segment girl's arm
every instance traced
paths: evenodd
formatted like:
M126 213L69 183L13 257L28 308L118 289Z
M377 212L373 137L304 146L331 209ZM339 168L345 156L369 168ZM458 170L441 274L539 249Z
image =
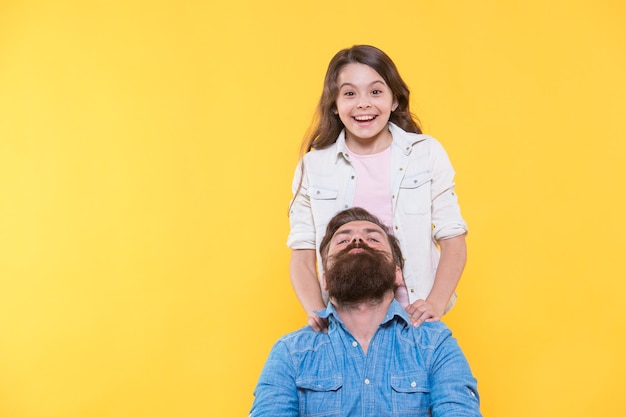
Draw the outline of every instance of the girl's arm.
M467 253L465 235L461 235L452 238L440 240L439 243L441 253L433 287L426 301L433 304L435 311L441 318L451 298L455 291L466 263Z
M454 237L440 240L439 243L441 254L432 289L426 300L418 300L406 308L411 316L412 323L417 326L425 321L437 321L442 317L449 302L458 284L466 262L466 249L465 234Z
M436 139L424 143L429 145L430 169L432 173L431 185L432 213L432 238L438 243L440 251L440 257L432 289L425 300L418 300L407 308L414 324L418 325L425 321L436 321L440 319L446 310L457 286L466 262L466 249L465 236L467 232L467 226L461 215L457 196L454 190L455 186L454 179L455 172L443 147Z
M326 329L328 325L327 321L318 316L314 311L320 311L325 308L320 285L316 272L316 251L313 249L295 249L291 251L290 270L290 276L292 285L299 300L308 315L308 324L316 331L322 331Z

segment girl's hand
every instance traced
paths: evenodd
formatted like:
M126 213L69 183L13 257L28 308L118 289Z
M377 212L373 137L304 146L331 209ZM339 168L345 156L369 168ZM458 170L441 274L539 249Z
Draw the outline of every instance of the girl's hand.
M307 321L309 326L311 326L316 332L320 332L321 331L325 333L327 332L328 326L328 320L322 318L317 315L313 315L308 317Z
M443 310L439 311L434 305L425 300L420 299L406 307L406 310L409 314L411 318L411 323L416 327L425 322L430 322L439 321L443 314Z

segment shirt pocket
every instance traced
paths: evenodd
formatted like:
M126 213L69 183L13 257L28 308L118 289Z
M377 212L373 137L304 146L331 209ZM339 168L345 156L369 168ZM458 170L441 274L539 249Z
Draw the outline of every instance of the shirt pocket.
M341 376L336 376L325 378L314 377L304 378L296 380L298 392L301 416L337 416L341 415L341 389L343 385Z
M431 212L432 200L430 183L431 185L432 173L428 171L423 172L407 176L403 179L400 186L400 190L398 194L398 205L403 212L407 214L423 214Z
M426 373L420 372L421 373L408 374L397 376L392 375L390 380L392 391L392 403L394 415L401 416L430 416L430 389L428 385L428 377Z
M339 190L336 188L316 186L312 184L309 188L310 203L315 225L318 232L322 227L325 229L327 222L339 211L338 202Z

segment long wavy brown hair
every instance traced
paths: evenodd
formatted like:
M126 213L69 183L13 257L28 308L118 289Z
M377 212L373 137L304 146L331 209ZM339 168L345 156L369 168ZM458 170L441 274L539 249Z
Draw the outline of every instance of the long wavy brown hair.
M308 152L312 149L323 149L333 144L344 127L339 117L335 114L338 91L337 79L344 66L353 63L357 63L367 65L376 71L384 80L391 90L399 106L392 112L389 120L406 131L416 133L422 133L418 118L409 111L409 98L410 92L408 87L401 77L393 61L381 50L371 45L355 45L338 52L329 63L325 77L322 95L318 103L314 119L302 143L302 153Z

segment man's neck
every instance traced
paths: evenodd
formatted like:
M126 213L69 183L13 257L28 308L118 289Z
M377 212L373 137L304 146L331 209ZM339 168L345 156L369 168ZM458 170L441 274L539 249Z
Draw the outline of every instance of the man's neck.
M384 319L387 313L389 307L394 298L394 293L390 291L385 294L381 300L371 301L345 307L339 306L333 303L338 314L347 329L357 340L360 344L366 355L369 344L373 336Z

